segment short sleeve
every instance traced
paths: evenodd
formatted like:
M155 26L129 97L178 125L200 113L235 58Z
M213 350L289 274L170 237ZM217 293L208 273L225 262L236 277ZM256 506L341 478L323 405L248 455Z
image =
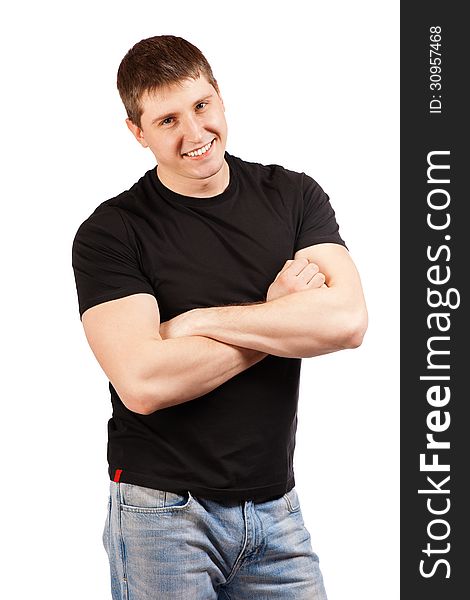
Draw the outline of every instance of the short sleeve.
M303 207L301 216L301 220L298 227L295 245L295 251L317 244L324 243L336 243L347 247L339 233L339 227L335 217L335 213L330 203L329 197L323 190L319 184L310 177L302 173L302 193Z
M77 290L80 318L87 309L98 304L137 293L149 293L154 295L154 291L150 283L140 268L136 245L131 243L125 223L119 209L115 207L107 207L92 214L79 228L75 236L72 247L72 262Z

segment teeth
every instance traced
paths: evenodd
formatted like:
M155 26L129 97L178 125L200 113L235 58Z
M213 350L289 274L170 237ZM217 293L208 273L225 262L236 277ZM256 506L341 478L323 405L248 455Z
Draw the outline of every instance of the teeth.
M203 154L209 150L211 146L212 142L210 142L205 146L195 151L188 152L187 155L191 157L199 156Z

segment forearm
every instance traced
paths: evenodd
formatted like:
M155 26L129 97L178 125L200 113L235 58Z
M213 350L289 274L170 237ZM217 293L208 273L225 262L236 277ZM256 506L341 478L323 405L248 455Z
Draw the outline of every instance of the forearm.
M140 363L139 382L140 404L143 408L142 413L149 414L160 409L192 400L211 391L264 358L267 354L251 349L243 348L202 336L189 336L175 339L154 340L143 346Z
M261 304L246 306L234 306L212 307L191 311L191 333L206 336L221 341L283 357L309 357L336 351L342 349L355 347L361 343L365 327L366 313L360 298L345 301L343 294L339 294L334 288L323 287L314 290L298 292Z

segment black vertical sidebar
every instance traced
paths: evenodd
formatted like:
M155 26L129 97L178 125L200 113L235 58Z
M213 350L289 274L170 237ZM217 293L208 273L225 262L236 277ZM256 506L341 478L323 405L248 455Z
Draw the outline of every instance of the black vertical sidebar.
M468 406L470 402L470 315L469 311L470 241L469 193L467 180L470 176L468 100L465 91L469 74L469 25L463 14L463 3L430 1L417 3L401 2L401 102L401 255L401 533L401 600L458 600L469 595L470 555L470 423Z

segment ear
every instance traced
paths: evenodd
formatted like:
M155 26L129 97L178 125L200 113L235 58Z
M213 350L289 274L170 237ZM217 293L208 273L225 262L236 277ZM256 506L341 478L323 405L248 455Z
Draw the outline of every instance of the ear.
M139 143L145 148L149 147L144 137L142 129L138 126L133 123L128 117L126 120L126 124L128 128L134 136Z

